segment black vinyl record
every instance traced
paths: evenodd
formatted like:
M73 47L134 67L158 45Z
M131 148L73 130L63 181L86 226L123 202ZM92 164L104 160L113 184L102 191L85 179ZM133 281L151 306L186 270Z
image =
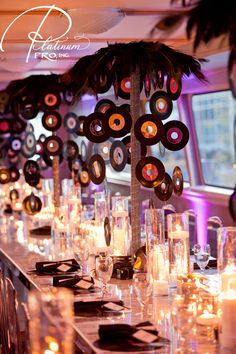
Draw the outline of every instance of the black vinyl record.
M46 135L44 134L40 134L39 139L39 141L44 142L46 138Z
M78 119L79 123L78 128L76 132L77 135L80 136L85 136L83 128L84 122L87 117L85 116L79 116Z
M20 176L19 169L18 171L17 167L13 166L9 168L10 176L11 176L10 178L11 182L15 182L19 180Z
M164 179L165 175L165 168L161 161L155 157L149 156L141 159L136 166L136 167L135 171L137 180L144 186L148 188L153 188L160 184L163 179Z
M145 78L144 79L144 90L146 98L148 98L150 94L151 90L151 80L149 74L146 74Z
M99 154L104 160L106 165L107 164L110 163L110 149L112 144L114 140L113 138L110 138L104 142L98 144L94 144L94 149L93 149L95 154Z
M127 155L127 164L131 164L131 136L129 135L125 137L121 140L126 147ZM145 157L147 153L147 149L146 145L140 144L141 152L140 151L141 157Z
M131 112L131 108L130 104L126 103L123 104L118 107L125 110L127 110L130 114Z
M1 118L0 121L0 134L6 134L10 133L11 129L10 120L6 118Z
M45 110L54 110L58 108L61 103L61 101L60 92L56 89L51 89L53 90L49 90L41 95L40 102L41 108Z
M88 140L98 143L105 141L109 138L109 133L107 127L107 122L103 113L96 112L91 114L85 119L83 126L83 131Z
M77 115L73 112L68 112L65 116L63 122L65 130L69 133L73 133L77 132L77 131L79 127L79 120Z
M102 94L106 92L110 89L112 82L109 71L105 69L103 72L96 72L92 77L90 74L89 80L89 84L96 94Z
M63 143L61 139L57 136L54 135L52 136L47 137L43 143L44 151L47 155L54 156L60 155L62 153Z
M170 76L172 75L168 75L167 82L166 81L166 86L167 92L169 96L172 100L177 100L179 97L181 93L182 88L182 84L181 75L180 73L176 73L176 75Z
M41 211L42 207L42 203L39 197L35 196L32 192L29 196L25 197L22 203L23 211L29 215L34 215Z
M110 163L113 169L119 172L120 171L121 171L125 168L127 161L127 152L126 147L123 143L122 141L114 141L111 146L110 151Z
M156 115L159 119L164 120L168 118L171 114L173 109L173 105L172 101L168 95L165 91L157 91L151 96L150 103L150 109L152 114Z
M40 169L36 161L32 160L27 160L24 165L23 170L23 174L24 172L25 177L28 176L36 175L40 173Z
M162 70L158 70L156 74L156 83L159 89L162 89L164 85L164 81L165 77L164 72Z
M178 196L181 196L183 191L184 181L182 171L180 167L178 166L176 166L173 171L172 175L173 187L174 194Z
M114 108L116 109L112 109L107 110L105 114L107 123L107 128L110 136L114 138L119 138L124 136L131 132L132 120L130 113L126 110L123 109L119 107Z
M83 168L80 173L79 176L79 182L82 188L83 187L87 187L90 183L90 176L88 170L88 168L84 167Z
M72 160L78 157L79 151L79 150L78 146L76 142L72 140L68 140L63 146L63 156L65 160Z
M106 170L105 163L103 159L100 155L96 154L90 158L88 165L88 170L91 181L95 184L101 184L105 178L105 174Z
M43 153L42 156L42 158L47 166L50 167L52 167L53 163L53 156L49 155L45 153ZM63 160L63 157L61 153L59 156L59 162L60 164Z
M27 123L25 130L27 133L34 133L34 127L31 123Z
M172 194L173 190L173 185L172 180L168 173L165 173L165 177L164 178L158 186L154 188L154 191L158 199L162 201L165 201L169 200Z
M16 136L15 136L11 138L10 146L12 150L18 153L21 151L22 145L22 139Z
M105 113L108 109L112 108L114 109L116 107L114 102L108 99L102 99L98 101L94 109L94 113L95 112Z
M45 112L42 118L42 124L45 129L49 131L53 131L53 132L59 129L62 123L62 119L60 113L56 111L48 111L50 112Z
M131 81L130 76L127 76L121 79L118 79L118 96L121 98L129 100L130 98L131 85Z
M19 115L25 119L26 120L30 120L36 117L39 111L36 103L34 98L30 96L28 96L22 98L20 103L19 104Z
M0 184L6 184L10 182L11 180L11 175L9 169L5 168L0 168Z
M19 198L19 194L18 190L14 189L12 189L9 194L10 200L13 201L20 199Z
M36 140L34 134L30 132L28 132L25 136L25 138L24 138L21 150L21 154L22 153L24 157L28 158L34 156L34 155L36 152Z
M162 140L161 141L165 148L172 151L176 151L180 150L185 147L188 142L189 138L189 131L185 124L181 122L176 120L174 120L167 122L164 126L164 135Z
M33 187L37 187L37 186L40 182L40 178L42 177L38 174L30 176L29 175L27 176L25 176L25 180L29 185Z
M11 132L12 130L13 134L20 134L25 130L26 126L26 122L19 118L15 118L11 119L10 123L11 127Z
M7 104L9 99L9 95L6 91L2 90L4 91L0 91L0 104L3 104L5 107Z
M136 137L140 142L141 143L145 145L153 145L159 142L162 138L164 134L164 127L162 121L152 114L145 114L137 119L137 120L134 127L134 132Z

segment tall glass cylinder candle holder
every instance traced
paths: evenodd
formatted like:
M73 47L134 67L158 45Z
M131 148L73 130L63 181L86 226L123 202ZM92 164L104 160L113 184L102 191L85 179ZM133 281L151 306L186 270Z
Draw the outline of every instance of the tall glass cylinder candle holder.
M102 222L104 221L105 217L109 217L110 211L109 195L108 197L105 193L106 192L95 192L94 195L94 205L95 217L95 221L103 223Z
M169 255L170 277L172 280L176 280L178 275L186 274L189 273L190 265L190 260L189 237L189 219L187 214L183 213L174 213L167 216L168 237L169 249Z
M146 240L146 253L149 254L149 253L154 246L155 245L165 244L164 227L164 210L160 209L146 209L145 212L145 218Z
M29 294L29 298L28 302L30 315L29 330L30 328L30 340L31 352L35 354L50 354L54 353L67 354L73 354L73 342L74 344L73 335L74 332L73 327L73 293L66 289L59 289L53 288L50 292L45 292L31 291Z
M236 324L236 227L220 227L217 231L218 254L217 257L218 268L219 278L219 295L220 319L219 336L221 345L226 348L235 349L236 347L236 330L235 332Z
M129 221L129 217L128 204L129 200L128 197L120 196L113 196L112 199L112 225L113 247L113 255L118 256L128 256L130 253L130 244Z
M69 232L69 225L67 219L62 216L58 217L56 215L53 219L51 229L51 235L53 247L53 252L55 260L56 259L62 259L66 257L71 255L72 249L72 238Z
M153 282L153 295L168 295L169 291L169 264L168 245L162 244L155 244L151 250L150 251L148 257L148 270L151 275Z

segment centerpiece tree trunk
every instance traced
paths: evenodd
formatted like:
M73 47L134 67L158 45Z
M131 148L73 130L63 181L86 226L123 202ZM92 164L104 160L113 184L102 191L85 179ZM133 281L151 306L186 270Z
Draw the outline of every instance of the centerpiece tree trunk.
M56 216L59 216L60 198L60 181L59 162L59 156L55 156L54 155L52 164L53 172L53 177L54 195L54 202L55 212Z

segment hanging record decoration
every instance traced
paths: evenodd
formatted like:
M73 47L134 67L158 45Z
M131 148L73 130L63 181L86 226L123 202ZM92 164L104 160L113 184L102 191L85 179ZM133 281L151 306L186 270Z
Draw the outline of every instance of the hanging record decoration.
M130 114L131 110L130 104L126 103L123 104L118 107L125 110L127 110Z
M149 74L146 74L144 81L144 89L146 98L148 98L150 94L151 90L151 80Z
M11 182L15 182L19 180L20 176L19 170L14 166L13 166L9 168L10 176L10 180Z
M128 100L130 99L131 85L131 79L129 75L126 76L122 75L122 77L118 77L117 83L118 87L117 88L117 93L118 97ZM142 91L142 87L143 85L142 81L140 81L140 92Z
M26 122L19 118L15 118L10 121L11 130L13 133L14 134L20 134L25 130L26 126Z
M61 139L57 136L54 135L52 136L47 137L43 143L44 151L45 154L52 156L56 156L61 154L62 152L63 143Z
M84 122L87 117L85 116L79 116L78 119L79 123L78 124L78 128L76 132L77 135L79 136L83 136L85 135L84 132L83 128Z
M22 139L16 136L13 136L11 139L10 146L12 150L18 153L21 151L22 145Z
M25 119L26 120L30 120L36 117L39 111L36 103L33 97L29 96L22 98L20 103L19 106L19 115Z
M145 187L149 188L153 188L160 184L163 179L164 179L165 175L165 168L161 161L155 157L149 156L141 159L136 166L135 172L137 180Z
M107 123L108 134L112 137L115 138L119 138L124 136L131 132L132 120L130 113L126 110L121 109L123 108L117 107L114 109L110 109L106 111L105 115Z
M111 146L110 151L110 163L113 169L119 172L123 170L125 168L127 160L127 154L126 147L123 143L122 141L114 141Z
M173 105L172 101L168 95L165 91L157 91L151 96L150 103L150 109L152 114L156 115L159 119L164 120L168 118L171 114L173 109Z
M31 216L32 215L34 215L41 211L42 207L42 203L39 197L35 196L32 192L29 196L25 197L22 203L23 209L25 213Z
M125 137L121 140L124 145L125 145L127 153L127 164L131 164L131 136L129 135ZM147 153L147 147L145 145L141 144L140 143L141 153L140 152L141 156L141 157L145 157Z
M164 133L163 137L161 141L165 148L172 151L176 151L180 150L185 147L188 142L189 138L189 131L185 124L181 122L176 120L174 120L167 122L164 126Z
M88 168L87 167L83 167L79 175L79 182L82 188L83 187L87 187L89 185L90 181L90 176L88 170Z
M94 90L94 92L98 94L102 94L106 92L110 89L112 82L111 78L109 74L109 71L105 69L105 70L102 71L104 72L96 73L92 76L89 77L89 83L90 87Z
M105 163L106 164L110 163L110 149L112 144L114 140L113 138L110 138L104 142L98 144L94 144L94 153L97 154L102 155L100 156L104 159Z
M65 160L72 160L78 157L79 151L78 145L73 140L69 140L64 144L63 149L63 156Z
M9 169L4 168L0 168L0 184L6 184L10 182L11 178L11 177Z
M33 133L34 133L34 128L32 124L30 123L28 124L27 125L25 130L28 134L28 132Z
M79 123L78 116L73 112L68 112L65 116L63 122L65 130L69 133L73 133L77 132L77 131L79 127Z
M91 181L95 184L101 184L103 181L105 177L106 168L105 167L105 163L103 159L100 155L96 154L90 158L88 165L88 170Z
M134 127L134 132L136 137L140 142L141 143L145 145L153 145L159 142L163 136L164 132L163 122L154 115L150 114L145 114L137 119L137 120Z
M172 175L173 187L174 194L178 196L181 196L183 191L184 181L182 171L180 167L178 166L176 166L173 171Z
M154 191L158 199L162 201L166 201L170 199L171 196L173 191L173 187L172 180L168 173L165 173L165 177L164 178L158 186L154 188Z
M28 132L25 136L25 138L24 138L21 150L22 155L27 158L32 157L36 152L36 140L34 134L30 132Z
M156 83L159 89L162 89L164 85L164 81L165 77L164 72L160 70L157 71L156 79Z
M43 142L39 140L36 142L36 154L41 155L42 155L43 151Z
M105 117L103 113L96 112L91 114L85 119L83 126L83 129L84 133L88 140L98 143L102 142L108 139L109 137L109 133L107 127L107 123Z
M42 109L47 110L52 110L56 109L60 106L61 102L60 92L57 90L50 90L52 91L44 92L40 98L40 105Z
M42 124L45 129L53 132L59 129L62 123L62 119L60 113L56 111L51 111L49 112L45 112L42 118Z
M15 200L19 199L19 194L18 190L14 189L12 189L9 194L10 199L11 201L15 201Z
M86 144L84 140L82 140L80 147L80 157L83 162L85 162L87 159L87 148Z
M1 119L0 120L0 134L6 134L10 133L11 129L10 123L9 119L3 118Z
M172 100L177 100L179 97L181 93L182 88L182 84L181 75L180 73L176 73L176 75L170 76L172 75L168 75L167 82L166 81L166 86L167 92L169 96Z
M98 101L94 109L94 113L95 112L105 113L108 109L112 108L115 109L115 107L116 107L114 102L108 99L102 99Z

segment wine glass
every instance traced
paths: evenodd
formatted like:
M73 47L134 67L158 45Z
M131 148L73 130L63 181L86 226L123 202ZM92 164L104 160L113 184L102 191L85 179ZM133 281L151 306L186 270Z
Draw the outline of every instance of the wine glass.
M149 273L145 273L137 272L138 273L134 273L132 281L132 283L136 296L141 308L141 313L139 313L141 316L142 319L146 313L147 305L149 301L149 299L152 293L153 287L152 281L151 277Z
M204 273L205 269L209 261L210 257L210 246L209 244L205 244L199 245L201 244L195 244L193 249L196 263L197 263L202 273Z
M88 260L89 256L89 250L88 243L85 237L84 237L80 235L75 235L73 239L73 246L74 256L76 260L80 263L81 269L81 276L86 275L87 271L87 267L86 261Z
M100 256L96 258L96 275L98 279L102 282L102 299L107 290L107 284L111 278L113 270L113 258L108 255L98 255Z

